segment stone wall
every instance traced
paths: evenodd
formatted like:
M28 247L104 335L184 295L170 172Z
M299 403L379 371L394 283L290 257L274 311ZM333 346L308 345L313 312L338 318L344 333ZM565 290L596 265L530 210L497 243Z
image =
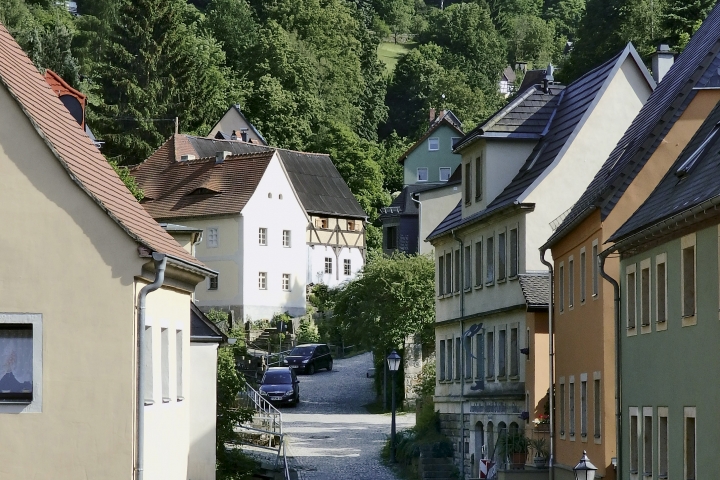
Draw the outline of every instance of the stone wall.
M472 471L472 466L470 460L469 448L470 444L470 424L466 413L464 421L465 426L464 437L464 441L461 443L462 427L460 414L449 413L445 414L440 414L440 431L452 442L454 447L453 459L453 463L461 472L461 462L465 462L465 474L468 479Z

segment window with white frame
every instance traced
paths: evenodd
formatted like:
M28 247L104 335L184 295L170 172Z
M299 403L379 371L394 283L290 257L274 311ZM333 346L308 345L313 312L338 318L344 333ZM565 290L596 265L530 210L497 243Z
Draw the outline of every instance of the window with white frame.
M593 393L594 398L593 405L593 412L594 422L593 427L594 439L601 439L601 414L602 408L601 385L601 381L600 372L594 372Z
M564 268L564 264L562 261L559 266L558 273L558 281L559 305L559 309L561 313L564 311L565 299L565 291L564 287L565 281Z
M446 348L447 356L447 365L446 380L451 381L453 378L453 339L451 338L446 341L447 349Z
M574 262L574 257L570 255L568 262L568 306L571 310L574 306Z
M0 403L23 403L28 404L33 401L34 393L34 332L32 323L5 323L5 314L0 319L0 362L4 365L0 380ZM17 314L10 314L20 317Z
M445 293L445 280L444 282L445 274L445 257L443 253L441 253L438 258L438 288L437 295L442 297Z
M560 413L560 417L559 421L560 425L560 432L561 438L565 436L566 421L565 410L566 399L565 394L565 385L564 378L561 378L559 384L559 399L560 403L559 407Z
M517 277L519 269L518 262L518 228L514 228L510 230L509 241L509 277L512 278Z
M259 228L259 245L264 246L268 245L267 244L267 228Z
M459 381L462 373L462 347L461 338L457 337L455 341L455 379Z
M442 182L448 181L451 175L451 169L448 167L440 167L439 170L439 177L440 181L444 181Z
M482 288L483 282L482 258L483 254L482 243L482 239L475 242L475 256L474 260L475 266L475 286L481 288Z
M486 284L490 284L494 283L495 279L494 250L494 236L489 236L486 240Z
M691 480L697 480L696 440L696 407L684 407L684 472L685 474L684 479Z
M206 244L207 248L218 248L218 228L212 227L207 230Z
M498 270L497 277L498 281L504 281L506 278L506 271L507 273L506 264L506 259L507 261L506 252L506 234L504 230L498 234Z
M290 274L286 273L285 273L283 274L282 275L282 290L285 291L290 291Z
M143 342L143 364L142 368L144 369L143 384L144 405L150 405L154 404L154 375L153 340L153 329L152 325L146 325L145 328Z
M498 337L498 377L505 377L507 374L506 368L507 354L507 343L506 330L504 329L500 329Z
M643 477L653 477L653 407L643 407L643 429L642 433L643 439Z
M266 290L267 288L267 272L259 272L258 281L258 285L260 290Z
M283 230L282 237L282 241L283 247L287 248L291 247L291 231L289 230Z
M454 287L453 292L460 292L460 279L461 281L460 270L461 263L460 254L460 250L456 249L454 252Z
M471 245L467 245L464 247L463 270L464 283L463 288L468 290L472 285L472 268L471 249Z
M631 474L637 474L639 470L639 447L638 443L640 431L639 428L639 411L638 407L630 407L629 444L630 456L629 469Z
M439 365L438 372L440 381L444 381L446 377L445 378L446 370L446 357L445 344L446 344L445 340L440 340L439 345Z
M428 139L428 150L431 151L435 151L439 150L440 146L440 142L439 137L431 137L429 138Z
M586 253L584 247L580 253L580 300L581 304L585 302L586 298Z
M588 399L587 378L587 374L581 374L581 389L580 393L581 397L581 414L580 418L581 422L581 437L585 438L587 437L588 415Z
M417 181L420 182L427 182L428 180L428 168L426 167L421 167L417 168Z
M571 375L569 385L569 399L568 403L569 409L569 433L570 437L575 437L575 384L574 379Z
M217 290L219 281L219 279L218 281L219 275L217 275L213 277L209 277L208 282L208 290Z
M511 328L510 333L510 377L517 377L519 374L519 356L518 333L518 328Z
M681 283L682 287L682 316L685 318L694 317L696 310L696 270L695 235L691 234L681 239L681 247L682 279Z
M327 274L332 274L333 270L333 262L331 257L325 257L324 262L324 273Z
M598 240L594 240L592 246L592 278L593 288L592 295L597 297L599 290L599 268L598 245Z
M351 266L351 259L344 259L343 262L344 272L343 272L345 276L350 276L352 271Z
M641 270L640 275L640 316L641 326L646 327L650 326L650 285L651 281L650 274L650 259L646 259L641 262L640 267Z
M636 265L634 264L626 267L626 306L627 326L628 330L632 330L636 328L637 324L636 319L636 280L635 275L636 269Z
M452 294L452 253L448 252L445 256L445 294Z
M162 402L166 403L170 402L170 379L169 356L169 328L161 328L161 378Z
M669 450L668 435L669 431L668 424L668 407L658 407L658 478L663 479L668 479Z
M178 401L184 400L183 379L183 330L176 330L175 340L176 342L176 347L175 351L176 355L176 396Z
M495 374L495 350L494 335L494 331L491 330L486 333L486 341L487 365L486 374L488 378L494 378Z
M667 321L667 268L666 255L665 253L656 256L656 275L655 279L656 285L655 297L656 317L656 322L661 325Z

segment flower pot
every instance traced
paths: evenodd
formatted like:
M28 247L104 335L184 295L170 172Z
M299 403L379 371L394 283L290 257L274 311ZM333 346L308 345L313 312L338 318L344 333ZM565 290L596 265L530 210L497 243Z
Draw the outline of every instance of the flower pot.
M533 463L536 468L545 468L546 466L547 460L545 457L539 456L535 456L533 459Z
M512 461L511 468L514 469L524 469L526 457L526 453L520 452L515 452L511 454L511 463Z

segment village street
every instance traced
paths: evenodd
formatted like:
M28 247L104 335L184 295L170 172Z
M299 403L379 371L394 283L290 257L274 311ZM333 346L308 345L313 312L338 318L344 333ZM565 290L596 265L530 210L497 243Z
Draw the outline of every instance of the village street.
M395 475L380 463L380 451L390 431L390 415L370 415L363 406L374 401L373 379L366 378L366 372L372 365L370 353L347 359L335 359L333 372L321 371L312 376L300 375L301 404L295 410L283 409L284 430L288 435L288 453L291 467L297 469L300 480L333 480L343 478L351 478L359 480L395 480ZM397 416L397 430L411 427L415 422L415 414Z

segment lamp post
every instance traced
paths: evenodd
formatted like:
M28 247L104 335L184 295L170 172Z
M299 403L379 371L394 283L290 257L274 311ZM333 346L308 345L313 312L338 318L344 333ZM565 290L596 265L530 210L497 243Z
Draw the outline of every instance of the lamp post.
M395 464L395 446L396 424L396 414L395 391L395 376L400 364L401 357L393 350L387 358L388 367L392 375L392 388L392 400L391 406L392 410L391 431L391 462Z
M595 473L597 469L589 460L587 456L586 451L583 451L583 455L580 461L573 469L575 476L575 480L593 480L595 477Z

